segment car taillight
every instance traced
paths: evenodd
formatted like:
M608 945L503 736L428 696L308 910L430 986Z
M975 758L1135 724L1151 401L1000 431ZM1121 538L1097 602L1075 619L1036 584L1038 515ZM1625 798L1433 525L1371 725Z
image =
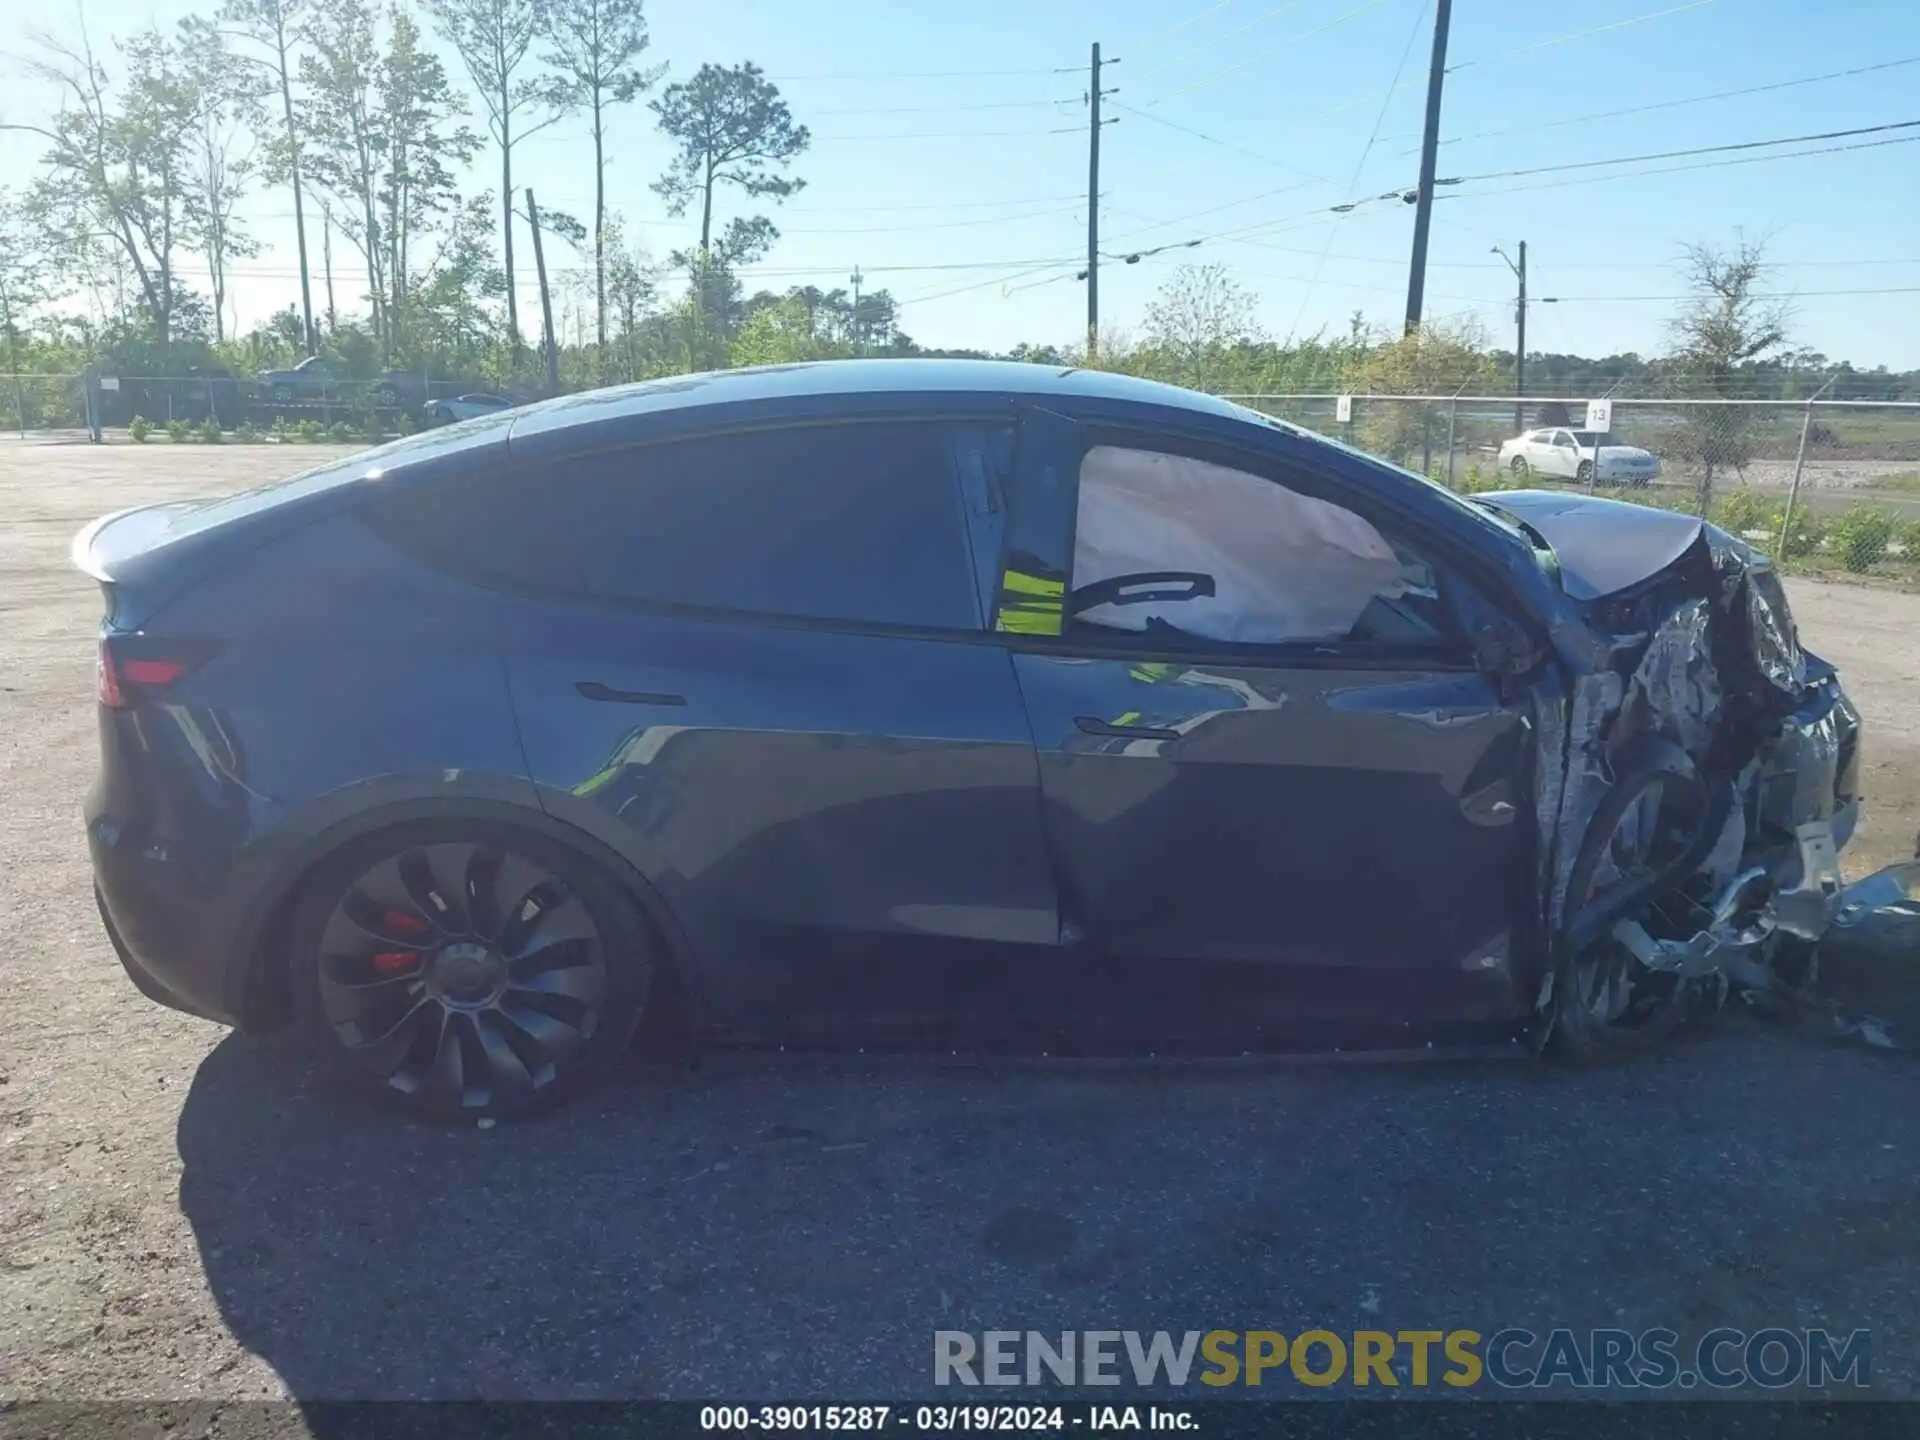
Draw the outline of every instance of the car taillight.
M99 642L96 671L99 704L114 709L125 709L164 690L211 655L217 646L205 640L171 640L139 634L102 636Z

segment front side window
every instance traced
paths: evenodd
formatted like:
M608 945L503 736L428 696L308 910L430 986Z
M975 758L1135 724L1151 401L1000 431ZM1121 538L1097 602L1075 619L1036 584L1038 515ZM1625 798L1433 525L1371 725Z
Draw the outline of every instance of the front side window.
M807 427L728 432L557 460L531 471L422 485L389 510L403 544L479 581L623 601L744 611L828 621L964 629L980 623L966 524L956 473L956 430L931 422L849 422Z
M1433 568L1359 515L1341 506L1290 489L1265 477L1187 456L1114 446L1089 449L1081 464L1069 609L1073 631L1086 636L1138 634L1171 645L1205 642L1264 645L1320 642L1434 643L1445 633L1444 613Z

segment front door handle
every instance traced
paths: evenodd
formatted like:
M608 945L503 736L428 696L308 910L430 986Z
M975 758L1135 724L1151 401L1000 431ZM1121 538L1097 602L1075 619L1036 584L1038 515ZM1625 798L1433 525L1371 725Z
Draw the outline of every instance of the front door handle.
M1116 724L1102 719L1081 715L1074 720L1077 728L1087 734L1112 738L1143 739L1169 741L1181 738L1181 732L1161 727Z
M583 698L594 701L655 706L684 706L687 702L683 695L660 692L643 692L612 688L599 681L578 681L575 687L577 693Z

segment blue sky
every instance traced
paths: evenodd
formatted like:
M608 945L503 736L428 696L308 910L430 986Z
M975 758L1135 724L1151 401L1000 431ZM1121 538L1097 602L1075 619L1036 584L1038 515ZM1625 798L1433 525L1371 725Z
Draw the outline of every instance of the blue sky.
M1086 245L1085 69L1092 40L1115 58L1102 158L1102 248L1115 254L1200 238L1202 245L1102 269L1102 323L1126 332L1177 263L1221 263L1260 298L1260 322L1274 336L1342 331L1355 309L1379 325L1399 322L1414 209L1377 200L1335 217L1328 207L1414 183L1432 20L1432 0L976 0L960 5L851 0L654 0L654 57L685 77L704 61L761 63L816 139L797 167L807 189L771 213L784 236L748 283L844 285L854 267L902 300L902 327L925 344L988 347L1079 338L1085 290L1072 276ZM1476 315L1499 342L1511 344L1513 277L1491 247L1528 240L1532 294L1561 301L1533 308L1528 348L1597 354L1663 348L1682 243L1764 238L1778 267L1767 288L1796 296L1794 340L1861 365L1920 366L1920 146L1920 127L1823 144L1903 141L1798 158L1637 174L1769 153L1757 151L1461 183L1435 206L1427 315ZM1511 0L1456 0L1438 174L1469 176L1920 120L1920 7L1883 0L1565 0L1550 7ZM656 258L689 239L693 221L669 219L648 187L668 158L644 105L615 113L609 138L611 201ZM516 150L516 176L546 204L590 215L591 169L584 122L562 121ZM272 248L246 265L237 292L243 323L297 298L287 196L268 192L252 201L255 230ZM92 0L86 17L96 39L195 9L181 0ZM34 112L42 97L16 77L0 97L0 116ZM0 185L30 177L35 153L16 144L0 154ZM484 189L498 170L487 151L466 183ZM55 3L44 23L70 33L78 14ZM520 245L522 298L535 301L530 253ZM345 241L335 241L337 276L353 268ZM1842 78L1785 84L1858 67L1882 67ZM1761 86L1759 93L1671 104Z

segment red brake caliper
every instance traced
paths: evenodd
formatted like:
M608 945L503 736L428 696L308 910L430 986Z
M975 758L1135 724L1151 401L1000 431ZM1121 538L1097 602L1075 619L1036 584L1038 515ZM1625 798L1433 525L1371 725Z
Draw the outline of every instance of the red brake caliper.
M387 932L398 937L410 939L426 933L427 925L419 917L408 912L390 910L382 914L382 923ZM374 953L369 962L376 973L391 974L411 968L420 958L416 951L395 951Z

